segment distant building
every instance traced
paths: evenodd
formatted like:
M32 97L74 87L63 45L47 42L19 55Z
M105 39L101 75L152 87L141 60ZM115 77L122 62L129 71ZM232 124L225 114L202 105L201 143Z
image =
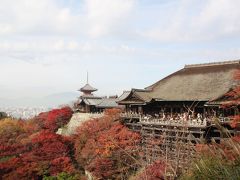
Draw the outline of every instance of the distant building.
M117 108L121 107L117 104L118 98L117 96L103 97L96 96L92 93L98 90L97 89L91 86L88 82L88 80L87 79L87 84L79 90L82 94L79 98L78 102L76 104L76 111L81 112L91 113L102 112L106 109Z

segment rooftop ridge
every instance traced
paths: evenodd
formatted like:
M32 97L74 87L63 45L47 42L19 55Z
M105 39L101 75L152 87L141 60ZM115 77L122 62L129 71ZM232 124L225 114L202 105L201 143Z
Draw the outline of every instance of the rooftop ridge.
M240 64L240 59L238 60L228 61L216 62L208 63L194 64L185 65L184 68L188 68L199 67L216 66L221 65L227 65L236 64Z
M146 89L142 89L132 88L132 92L133 91L137 92L135 91L140 92L149 92L151 90Z

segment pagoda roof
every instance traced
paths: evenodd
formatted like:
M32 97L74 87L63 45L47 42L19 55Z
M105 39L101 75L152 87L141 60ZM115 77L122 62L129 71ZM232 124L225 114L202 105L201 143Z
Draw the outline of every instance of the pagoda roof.
M85 92L83 91L88 91L92 92L97 91L97 89L92 87L92 86L87 83L84 87L83 87L78 91Z

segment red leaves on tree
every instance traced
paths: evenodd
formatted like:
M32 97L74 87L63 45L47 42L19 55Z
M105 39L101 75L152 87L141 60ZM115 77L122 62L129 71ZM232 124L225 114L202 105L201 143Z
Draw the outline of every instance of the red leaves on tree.
M104 131L104 133L100 134L98 139L98 143L100 144L99 148L97 149L99 154L104 154L108 155L116 150L120 149L124 149L129 151L133 151L136 147L136 144L139 143L140 138L139 134L134 133L128 130L124 125L117 123L116 123L108 130Z
M57 158L51 161L50 170L49 170L51 175L56 175L60 172L71 172L71 174L75 170L72 164L72 162L70 158L68 157L60 157L58 158Z
M235 128L239 127L240 119L240 115L234 115L236 116L232 117L231 125L234 129Z
M106 109L104 112L104 114L108 117L113 120L116 119L114 120L119 119L121 111L123 110L119 109L113 108L111 109Z
M69 138L58 135L54 132L60 127L68 122L72 115L72 110L66 106L65 108L53 110L52 111L40 114L36 119L27 121L21 121L9 119L0 121L0 179L38 179L43 177L43 175L55 175L62 172L72 173L75 169L72 160L72 143Z
M70 158L70 146L71 142L63 137L47 130L44 130L31 136L30 143L26 144L28 151L25 151L16 158L11 158L3 163L0 164L0 169L3 174L1 174L3 178L9 177L10 179L16 176L20 179L30 179L33 177L39 177L43 176L43 174L47 172L51 175L55 175L63 171L70 173L74 171L74 166L73 168L72 162Z
M240 70L239 70L235 72L234 77L234 78L237 82L237 86L226 94L225 97L225 98L227 102L228 103L223 104L223 108L234 108L236 112L237 110L237 115L233 117L232 116L232 121L231 126L235 128L239 126L240 120L239 108L240 104L240 87L239 83L240 79Z
M56 132L58 128L59 128L67 124L71 118L73 113L72 109L69 107L64 107L60 109L55 109L51 111L39 114L38 118L37 116L36 118L38 122L42 128L50 130Z
M136 179L139 180L143 180L147 179L148 180L164 180L164 174L165 166L163 162L161 161L155 161L154 163L148 166L138 175L137 175Z
M60 127L68 123L72 115L72 110L69 108L62 108L43 113L34 119L29 121L3 120L0 123L0 179L41 179L44 175L49 176L57 176L59 173L64 172L71 174L76 172L74 165L76 165L76 159L80 168L84 166L85 169L90 171L95 177L106 179L117 179L121 177L127 178L131 173L135 172L137 165L138 148L140 141L140 135L129 130L117 121L119 117L119 110L113 109L106 111L104 117L86 122L79 128L77 134L72 138L68 138L54 133ZM72 140L75 142L74 146ZM75 147L75 153L73 148Z
M46 130L44 130L39 133L35 135L32 139L32 143L34 147L33 155L34 154L36 154L38 157L35 158L46 159L54 159L58 157L62 157L68 154L69 152L69 146L71 142L61 136Z
M140 141L140 135L129 130L118 122L114 122L115 114L110 115L106 115L102 118L96 120L92 120L84 123L82 125L78 130L78 133L75 138L75 156L79 163L81 164L95 176L101 179L116 179L119 174L131 174L136 164L137 148Z
M25 125L28 124L21 121L19 121L10 119L0 120L0 159L5 159L10 157L14 157L19 155L28 150L28 147L25 142L27 138L28 138L30 134Z
M116 179L113 176L116 172L113 171L114 163L109 157L109 159L105 158L98 157L94 159L93 159L92 163L88 166L88 170L93 173L95 177L98 177L102 179L109 179L110 176L111 178L112 179Z

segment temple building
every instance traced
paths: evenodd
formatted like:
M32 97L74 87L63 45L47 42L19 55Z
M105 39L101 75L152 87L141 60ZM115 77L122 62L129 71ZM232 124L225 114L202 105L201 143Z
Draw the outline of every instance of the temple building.
M119 98L118 104L125 106L125 111L121 115L121 122L130 129L137 132L141 135L142 147L142 151L150 162L155 162L159 157L163 157L165 163L177 162L176 167L181 168L188 167L192 160L197 154L196 149L196 145L214 142L218 143L223 142L227 139L236 135L240 135L240 130L239 126L231 127L231 116L239 114L240 110L238 103L233 107L223 108L224 104L231 102L232 98L226 95L240 85L240 81L233 78L240 69L240 60L235 61L219 62L213 63L188 65L153 84L143 89L132 89L123 93Z
M234 78L235 74L240 71L240 60L231 61L211 63L188 65L176 72L143 89L133 89L129 91L125 91L119 98L118 104L125 106L125 111L121 116L123 121L129 128L139 132L143 135L157 136L162 135L167 138L172 138L179 137L179 133L185 132L186 136L184 138L198 142L203 139L208 142L212 139L218 142L223 139L229 137L229 134L233 135L240 134L240 130L231 127L230 124L231 120L230 117L239 113L240 108L239 106L232 108L223 108L223 105L229 102L230 98L225 95L230 92L236 87L240 85L240 81ZM219 126L227 128L227 134L224 134Z
M82 92L82 94L79 98L75 106L77 107L75 108L77 112L94 113L99 113L104 111L106 109L117 108L121 107L117 104L118 97L117 99L117 96L103 97L96 96L92 93L98 90L97 89L91 86L88 82L88 77L86 85L79 89L80 92Z
M187 65L182 69L143 89L134 89L124 92L119 101L117 102L121 105L125 105L127 111L142 114L149 114L151 115L164 113L171 116L177 113L189 112L193 117L199 113L203 116L211 116L215 115L222 116L234 115L234 110L225 110L220 108L224 101L225 94L232 90L240 82L234 79L234 73L238 70L240 70L240 60L232 61L212 63L203 64Z

